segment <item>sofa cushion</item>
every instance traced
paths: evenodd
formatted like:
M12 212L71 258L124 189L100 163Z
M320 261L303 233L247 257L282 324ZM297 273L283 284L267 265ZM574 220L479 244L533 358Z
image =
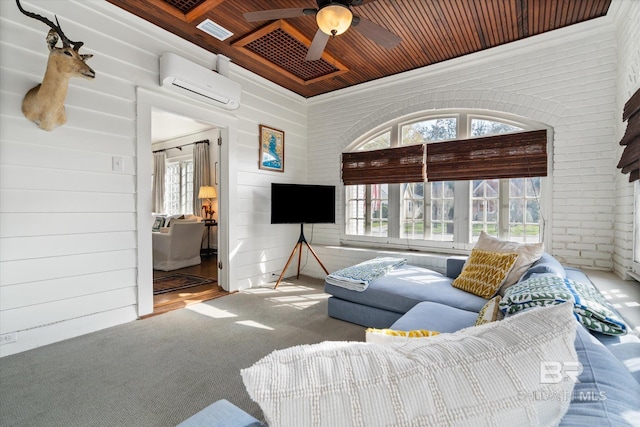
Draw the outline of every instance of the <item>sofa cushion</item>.
M451 286L452 279L432 270L421 267L409 265L404 265L390 272L386 275L371 282L365 292L357 292L333 285L325 282L325 291L337 298L362 305L399 313L405 313L417 304L424 301L432 301L471 311L478 312L487 300Z
M478 249L473 249L469 258L459 276L453 281L452 286L485 298L489 298L493 297L504 282L507 276L514 266L514 264L519 256L517 253L506 253L485 251Z
M534 309L505 320L463 330L453 334L442 334L428 338L393 344L375 344L356 342L326 342L275 351L241 372L244 383L251 398L259 404L270 426L437 425L475 426L480 425L513 425L515 420L522 425L557 425L568 408L569 400L535 398L541 394L558 396L571 394L574 384L567 381L541 385L538 369L543 361L550 360L575 364L577 360L574 343L577 324L571 317L571 304Z
M402 330L423 329L445 333L452 333L457 331L474 325L478 315L476 312L464 310L433 302L423 302L418 304L406 313L391 326L391 329Z
M523 281L535 275L552 275L564 278L568 276L565 269L558 260L545 251L540 258L536 262L531 265L521 277L519 281Z
M531 265L541 257L544 251L544 243L530 243L528 244L515 242L505 241L495 238L482 231L474 248L487 251L504 252L515 252L519 255L513 268L499 289L498 294L503 295L508 287L516 283Z
M576 333L575 346L582 369L572 394L569 409L561 421L560 426L566 427L570 426L580 427L589 425L608 426L628 426L637 425L640 415L640 385L621 362L601 343L584 327L579 326Z
M181 423L176 427L268 427L256 419L233 404L224 398L215 402L194 415Z
M573 304L576 318L589 329L610 335L623 335L627 333L625 323L609 305L596 288L590 283L582 283L566 278L565 279L555 276L536 276L517 284L508 289L500 304L501 309L508 315L531 307L558 304L568 301Z

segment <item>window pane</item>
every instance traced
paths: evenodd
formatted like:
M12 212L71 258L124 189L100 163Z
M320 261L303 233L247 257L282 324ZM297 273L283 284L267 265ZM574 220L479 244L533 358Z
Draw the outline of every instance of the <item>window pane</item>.
M414 123L402 126L401 135L401 145L407 145L423 143L431 141L435 141L451 139L455 139L457 135L457 122L456 118L438 118Z
M390 137L391 135L389 131L376 137L365 143L360 147L359 146L358 151L363 151L379 149L386 148L390 147L391 143L390 142Z
M536 178L511 179L509 185L509 239L521 242L539 242L541 239L541 219L539 202L540 186L540 177Z
M443 182L435 182L431 184L432 186L432 198L437 199L442 198L443 194L443 186L444 188Z
M533 177L535 178L530 178L524 179L524 180L526 184L525 186L526 190L526 196L529 198L534 198L539 197L540 191L540 177Z
M443 214L443 219L446 221L453 222L454 217L454 203L453 196L451 196L451 198L447 200L444 200L443 207L444 205ZM451 230L453 227L453 223L451 225Z
M387 236L388 232L388 184L376 184L371 186L371 213L370 218L371 230L370 235L377 236Z
M485 196L488 197L495 198L498 196L499 192L499 180L497 179L492 179L490 180L485 180L485 192L486 190Z
M497 237L499 228L499 195L500 197L499 186L500 180L496 179L490 180L474 180L472 190L472 240L475 241L482 230L491 235Z
M521 178L517 178L515 179L511 179L510 182L510 195L514 197L520 197L523 195L524 191L525 180Z
M181 180L180 163L170 163L166 165L165 184L165 212L169 215L173 215L181 213L180 194L180 182Z
M471 119L471 137L476 137L508 133L515 132L523 130L523 128L518 127L503 123L500 122L482 119Z
M454 221L454 181L444 181L431 183L431 216L430 227L431 235L429 239L441 241L453 241Z
M182 202L181 204L182 208L182 213L189 214L193 214L194 187L193 182L193 161L189 160L182 163L182 184L181 188Z
M410 239L424 239L424 183L406 183L400 185L402 191L401 210L400 237Z
M482 180L475 180L473 181L472 192L472 196L475 197L483 197L485 193L484 190L484 181Z
M345 231L347 234L358 235L365 235L366 230L365 225L365 204L366 186L362 185L358 185L354 186L345 186L346 202L346 218Z
M509 203L510 209L510 222L522 223L524 218L523 214L524 210L523 201L516 199L511 199Z

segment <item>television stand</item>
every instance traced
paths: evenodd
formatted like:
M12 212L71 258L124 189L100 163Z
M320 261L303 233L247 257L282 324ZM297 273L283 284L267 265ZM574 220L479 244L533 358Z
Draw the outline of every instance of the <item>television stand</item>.
M278 287L297 250L299 250L298 263L297 270L297 274L296 278L299 279L300 274L300 270L302 251L302 247L303 243L304 243L328 276L329 273L320 260L318 256L313 249L306 240L303 230L303 224L300 224L300 235L298 241L295 246L281 274L278 279L274 288L275 289Z

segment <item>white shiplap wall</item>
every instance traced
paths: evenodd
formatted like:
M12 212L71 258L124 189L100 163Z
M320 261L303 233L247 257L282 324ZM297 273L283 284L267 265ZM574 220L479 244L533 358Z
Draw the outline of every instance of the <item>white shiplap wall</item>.
M147 206L147 177L136 176L136 168L150 175L150 162L136 155L151 150L148 128L141 132L137 125L148 124L148 117L137 119L140 95L147 102L159 97L177 104L201 103L180 98L158 87L158 59L163 51L172 51L211 69L215 63L215 56L101 0L79 1L24 0L24 8L50 18L57 15L68 38L85 42L81 52L95 54L89 63L97 73L95 81L72 80L66 102L68 124L47 133L24 118L19 107L25 91L41 81L47 59L46 26L20 14L14 2L0 1L0 238L0 334L17 332L17 342L0 346L0 355L4 356L132 320L150 310L150 234L136 205ZM268 226L270 181L306 181L306 100L230 64L230 77L243 86L242 107L234 112L218 111L214 112L236 128L222 132L227 138L225 174L228 219L228 231L225 236L229 260L225 268L234 270L225 286L232 290L259 285L271 278L270 272L284 264L286 245L297 237L297 231ZM285 174L277 174L258 170L258 126L261 122L286 131ZM112 172L112 156L124 158L124 172ZM203 103L199 110L218 110ZM137 132L147 137L138 140Z
M602 18L411 72L378 82L369 83L324 96L314 97L309 104L309 116L315 119L309 130L309 158L319 159L309 163L309 181L338 185L337 203L342 205L343 195L340 179L340 153L352 142L367 131L394 118L424 110L448 108L476 108L511 113L552 126L554 132L553 157L553 187L545 202L552 204L550 223L551 237L546 243L547 249L565 263L573 266L609 270L613 267L615 209L630 215L632 208L629 203L616 198L617 159L615 154L617 109L617 47L616 26L612 17ZM315 247L329 270L341 268L363 255L351 250L345 257L344 247ZM317 244L338 245L343 218L338 217L336 226L316 227ZM323 273L313 262L304 273L320 277Z

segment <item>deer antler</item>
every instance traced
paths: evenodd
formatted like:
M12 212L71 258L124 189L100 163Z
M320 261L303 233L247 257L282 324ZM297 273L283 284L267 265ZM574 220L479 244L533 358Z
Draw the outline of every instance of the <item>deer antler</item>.
M58 34L62 40L64 47L69 47L73 44L73 50L77 51L81 48L84 43L82 42L76 42L72 41L66 37L60 26L57 16L55 17L56 21L56 25L50 20L38 14L24 10L19 1L21 0L16 0L17 5L20 11L24 14L29 17L40 21L46 24Z

